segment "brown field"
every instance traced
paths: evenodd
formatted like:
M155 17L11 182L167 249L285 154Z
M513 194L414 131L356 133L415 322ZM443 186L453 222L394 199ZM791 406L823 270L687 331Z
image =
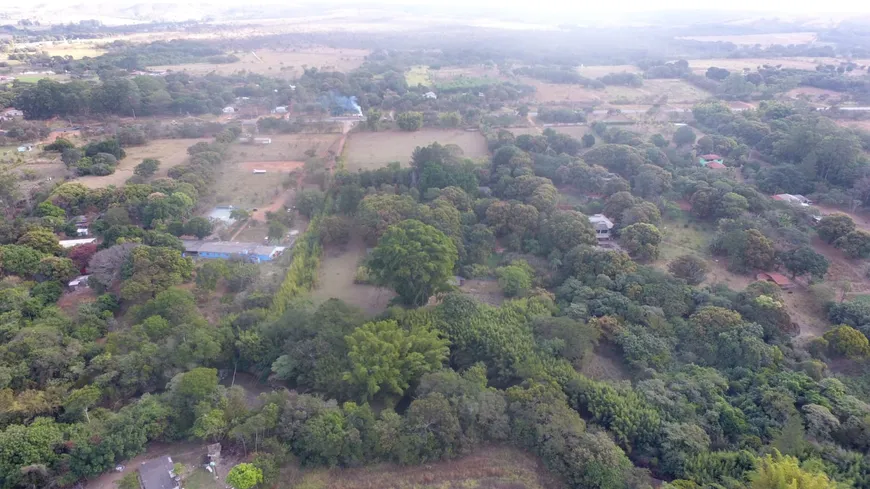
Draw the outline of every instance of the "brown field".
M125 148L127 155L120 163L113 174L105 176L85 176L77 178L76 181L90 188L100 188L112 185L120 186L133 175L133 168L147 158L154 158L160 161L160 168L154 176L159 177L165 176L169 168L176 166L186 161L188 157L187 148L201 141L210 142L211 138L169 139L154 140L143 146Z
M633 104L651 105L660 101L663 96L667 96L668 103L692 103L708 98L710 94L681 80L659 79L645 80L642 87L609 86L602 90L596 90L576 85L546 83L529 78L523 78L522 82L535 86L537 90L534 96L536 102L547 103L572 103L601 104L616 107Z
M845 60L840 59L830 58L791 57L787 58L744 58L740 59L722 58L702 59L688 60L690 67L695 73L702 74L710 67L714 66L731 70L741 70L745 68L754 70L763 65L781 66L784 68L790 68L814 71L819 64L829 64L838 65ZM868 60L854 60L854 62L860 65L866 65ZM860 70L856 70L852 73L860 74Z
M812 103L815 102L830 104L847 96L846 94L837 92L830 90L813 87L798 87L785 93L786 96L793 99L802 99Z
M279 177L267 174L254 174L242 163L228 163L223 165L218 173L213 193L207 196L208 205L231 205L248 209L265 207L276 201L285 192L284 183L292 186L293 182L288 181L289 176L284 175Z
M241 59L237 63L223 64L195 63L190 64L155 66L150 69L159 70L183 71L193 74L203 74L213 72L223 75L232 74L242 70L260 74L283 78L292 79L300 76L305 68L316 68L322 70L347 72L359 67L370 51L358 49L337 49L321 47L279 50L265 49L255 51L256 56L250 52L239 52L233 53Z
M620 73L624 72L635 73L640 73L642 70L636 66L632 65L600 65L586 66L585 65L576 69L580 75L591 78L598 78L611 73Z
M316 303L321 303L331 298L337 298L361 308L370 314L374 315L384 311L395 294L392 290L370 285L353 283L357 268L365 257L366 253L366 247L360 236L355 236L348 244L342 247L332 247L324 250L320 268L317 287L311 292L312 300Z
M346 163L346 168L351 171L380 168L391 162L398 161L407 166L410 161L411 155L416 147L429 145L434 142L438 142L443 145L452 144L458 145L463 151L465 156L473 159L482 158L488 155L488 151L485 139L480 133L461 130L448 130L426 129L418 132L397 132L393 131L377 132L357 132L350 135L343 153Z
M383 464L377 466L345 469L321 469L310 471L288 470L285 474L286 487L305 489L459 489L467 488L484 489L557 489L565 486L551 476L541 461L532 455L514 448L499 446L478 449L474 453L458 459L419 466L402 466Z
M303 167L305 163L301 161L268 161L264 162L260 161L247 161L240 164L245 168L252 171L258 169L274 172L289 173L294 171Z
M793 32L788 33L751 34L745 35L717 35L689 36L678 38L681 39L694 40L704 42L729 42L740 45L754 45L759 44L763 46L768 46L776 44L785 45L810 43L817 40L817 33L813 32Z
M311 148L319 155L323 153L335 142L340 138L340 134L299 133L301 134L286 134L269 136L273 143L266 145L234 144L232 148L234 160L243 161L277 161L281 162L292 161L303 161L306 157L305 152Z

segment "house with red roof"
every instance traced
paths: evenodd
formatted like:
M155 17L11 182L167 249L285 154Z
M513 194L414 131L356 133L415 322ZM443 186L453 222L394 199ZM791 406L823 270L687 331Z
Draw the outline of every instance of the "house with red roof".
M720 167L724 168L724 158L717 154L707 154L699 156L699 163L701 166L708 167L712 163L716 163L723 166Z

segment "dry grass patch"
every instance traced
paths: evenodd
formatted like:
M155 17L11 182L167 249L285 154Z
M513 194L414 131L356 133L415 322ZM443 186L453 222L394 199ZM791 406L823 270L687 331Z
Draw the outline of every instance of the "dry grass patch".
M371 315L383 312L396 294L389 289L363 284L354 283L356 271L366 255L366 245L359 236L355 236L350 243L344 246L336 246L325 249L322 255L317 287L313 290L311 295L314 303L321 303L332 298L337 298L343 301L361 308Z
M398 161L406 166L410 161L412 153L417 146L426 146L432 143L437 142L443 145L454 144L458 146L463 150L465 157L474 159L487 157L488 150L485 138L478 132L459 130L448 130L426 129L421 131L411 132L398 132L394 131L376 132L359 132L353 133L348 137L344 152L345 166L351 172L359 170L374 169L386 166L390 162Z
M111 185L120 186L133 176L134 167L147 158L153 158L160 161L160 168L154 177L164 177L169 169L185 162L188 157L187 148L199 142L211 142L210 138L193 138L189 139L162 139L151 141L147 145L125 148L127 156L119 162L114 174L103 176L85 176L77 178L76 181L90 188L103 188Z
M455 460L433 463L420 466L401 466L386 464L370 467L325 470L288 474L287 487L302 489L466 489L556 489L564 486L550 475L541 461L532 455L511 447L488 447L479 449L475 453Z
M313 150L318 156L322 156L341 136L341 134L305 133L288 134L265 136L271 139L271 144L263 145L258 145L237 143L232 146L233 158L235 160L264 162L269 161L302 161L306 159L306 151Z
M321 47L312 48L289 48L285 50L264 49L251 51L233 53L241 59L237 62L226 64L197 63L187 64L155 66L150 69L159 70L184 71L193 74L203 74L213 72L223 75L228 75L243 70L255 73L277 77L291 79L301 76L305 68L315 68L319 70L348 72L361 66L369 52L368 50L354 49L337 49Z

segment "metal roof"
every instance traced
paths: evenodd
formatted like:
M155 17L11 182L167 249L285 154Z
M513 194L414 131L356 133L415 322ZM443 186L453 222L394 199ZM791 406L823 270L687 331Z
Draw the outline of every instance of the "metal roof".
M143 489L174 489L180 486L174 479L173 466L173 460L168 456L163 456L143 462L139 468L139 475L142 483Z

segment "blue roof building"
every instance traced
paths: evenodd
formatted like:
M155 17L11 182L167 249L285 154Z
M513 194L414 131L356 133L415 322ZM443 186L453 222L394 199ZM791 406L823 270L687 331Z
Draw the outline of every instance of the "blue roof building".
M210 259L221 259L242 258L248 261L255 263L270 261L281 254L288 247L280 246L272 246L260 245L256 243L247 243L216 241L186 240L182 240L185 250L183 255L188 257Z

